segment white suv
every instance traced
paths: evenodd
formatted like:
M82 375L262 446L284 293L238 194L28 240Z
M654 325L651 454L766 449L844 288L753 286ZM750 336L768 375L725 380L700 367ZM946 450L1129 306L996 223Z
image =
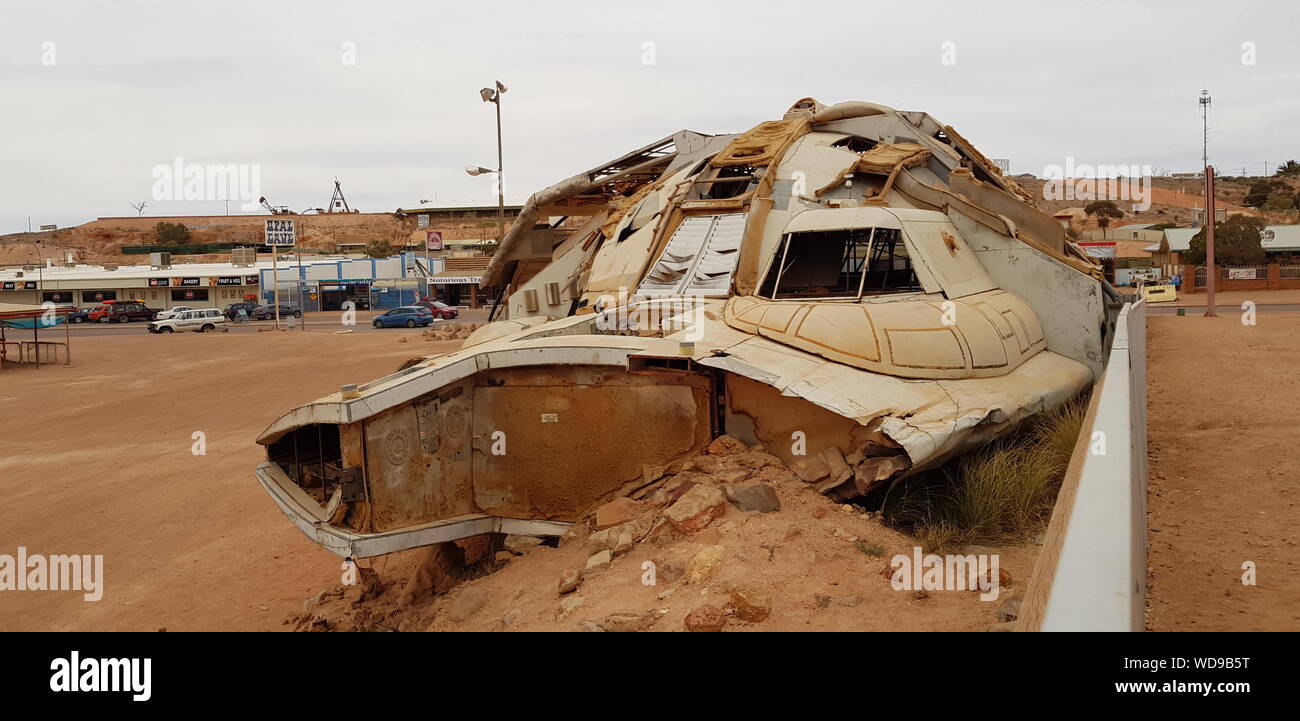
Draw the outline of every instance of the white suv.
M196 310L189 306L176 306L176 307L166 310L158 312L154 320L167 320L178 316L182 313L187 311Z
M151 321L147 326L150 333L170 333L189 330L200 332L205 332L219 329L228 330L226 326L227 320L219 308L204 309L183 311L167 319Z

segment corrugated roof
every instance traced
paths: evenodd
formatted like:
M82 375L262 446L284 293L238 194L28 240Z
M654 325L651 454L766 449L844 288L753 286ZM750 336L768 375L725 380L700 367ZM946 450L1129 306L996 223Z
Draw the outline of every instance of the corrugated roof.
M1265 229L1261 244L1265 251L1272 252L1300 251L1300 225L1268 225ZM1164 231L1164 236L1171 252L1184 252L1189 250L1191 239L1201 228L1169 228ZM1159 244L1147 246L1144 250L1153 251L1159 251Z

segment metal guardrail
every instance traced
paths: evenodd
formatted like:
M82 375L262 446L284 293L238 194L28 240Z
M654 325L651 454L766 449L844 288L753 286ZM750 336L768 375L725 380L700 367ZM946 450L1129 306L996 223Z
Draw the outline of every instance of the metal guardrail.
M1145 300L1123 307L1117 321L1116 332L1102 380L1096 389L1047 532L1038 563L1028 586L1019 630L1064 631L1142 631L1145 626L1146 568L1146 493L1148 473L1146 411L1146 304Z

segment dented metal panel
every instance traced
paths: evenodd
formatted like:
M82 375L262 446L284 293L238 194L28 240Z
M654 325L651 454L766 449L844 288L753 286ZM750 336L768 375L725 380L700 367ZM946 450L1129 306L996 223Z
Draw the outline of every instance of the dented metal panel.
M533 195L493 259L486 283L521 282L506 293L505 318L476 332L462 347L361 386L356 399L333 394L285 413L258 438L269 450L256 475L281 509L308 535L336 554L369 555L513 527L545 534L590 511L600 500L643 483L643 471L696 452L720 429L767 445L820 491L842 499L931 468L1005 433L1023 419L1064 402L1091 384L1113 331L1112 294L1094 263L1061 251L1056 233L1024 193L951 129L926 115L858 101L830 106L802 98L782 115L735 136L678 133ZM809 240L809 278L793 298L758 298L759 283L789 233L889 228L888 273L862 300L842 297L847 278L864 278L859 233L832 233ZM338 445L321 444L320 459L328 468L362 470L364 494L351 491L342 514L320 503L321 483L301 488L279 465L296 430L314 425L338 431ZM521 246L535 220L548 212L586 218L547 258ZM561 284L566 294L533 312L511 294L539 292L545 284ZM789 436L796 430L809 434L808 452L825 461L824 469L791 449ZM647 311L655 323L629 323L628 316Z

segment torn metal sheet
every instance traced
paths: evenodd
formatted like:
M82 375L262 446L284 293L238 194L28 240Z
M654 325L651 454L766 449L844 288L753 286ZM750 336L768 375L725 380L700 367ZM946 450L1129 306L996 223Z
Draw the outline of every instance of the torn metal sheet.
M808 97L745 133L711 136L681 131L534 194L498 250L483 282L503 290L500 317L474 333L458 351L427 358L348 394L336 393L284 413L258 439L268 452L256 475L280 508L309 536L335 553L368 556L514 526L552 533L621 490L645 485L643 474L696 453L723 431L749 444L762 443L814 488L840 499L855 496L944 463L1087 389L1100 370L1114 327L1113 293L1096 266L1061 239L1057 225L965 139L927 114L856 101L826 106ZM574 218L565 235L535 221L552 212Z

